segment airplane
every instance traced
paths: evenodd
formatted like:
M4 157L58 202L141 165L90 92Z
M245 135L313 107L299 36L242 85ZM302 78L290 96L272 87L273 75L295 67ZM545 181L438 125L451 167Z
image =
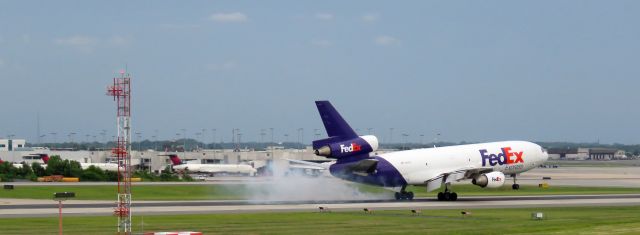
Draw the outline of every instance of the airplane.
M23 165L22 163L11 163L14 168L16 168L21 169ZM0 164L3 164L4 162L4 161L0 159Z
M250 165L240 164L201 164L185 163L179 158L177 154L169 154L167 155L159 155L162 156L168 156L172 162L174 170L193 172L207 173L211 174L224 173L245 174L251 176L256 176L257 170Z
M289 170L296 170L305 172L306 171L310 171L312 175L316 176L327 175L327 171L326 171L330 166L331 164L336 163L333 161L329 162L317 163L308 161L291 159L284 159L288 161L289 161Z
M485 188L495 188L502 187L505 183L505 174L513 177L512 189L517 190L519 186L516 181L516 175L534 168L543 163L549 158L545 149L534 143L523 141L506 141L409 150L386 153L371 157L369 153L376 151L379 145L377 137L370 135L358 136L332 105L329 101L315 101L316 105L327 133L328 138L313 141L313 148L316 155L338 160L328 168L333 176L349 181L380 186L388 188L401 188L395 195L396 200L412 200L414 196L413 192L406 192L407 185L426 186L426 191L430 192L445 186L444 191L438 193L437 197L438 201L456 201L459 195L451 190L451 183L471 179L472 184Z
M118 164L114 163L80 163L82 169L85 170L89 168L90 166L94 166L103 170L114 171L118 171ZM42 166L46 168L49 158L50 157L46 154L35 154L32 156L40 156L44 163Z
M92 166L99 168L105 171L118 171L118 164L114 163L80 163L82 169L85 170L86 170Z

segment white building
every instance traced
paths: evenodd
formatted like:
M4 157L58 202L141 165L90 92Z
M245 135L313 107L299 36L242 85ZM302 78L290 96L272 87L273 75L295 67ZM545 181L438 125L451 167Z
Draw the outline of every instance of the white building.
M15 149L24 148L26 144L26 140L24 139L0 139L0 151L14 151Z

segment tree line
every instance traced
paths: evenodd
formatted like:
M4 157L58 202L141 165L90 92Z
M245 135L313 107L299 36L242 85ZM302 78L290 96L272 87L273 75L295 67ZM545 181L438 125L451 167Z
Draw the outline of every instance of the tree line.
M23 162L21 167L17 167L9 162L0 163L0 180L4 182L13 181L17 179L36 181L38 177L57 175L61 175L65 177L73 177L78 178L82 181L110 181L114 182L118 180L118 173L114 171L106 171L92 165L86 169L82 169L81 164L75 160L62 159L57 154L50 157L46 167L39 163L35 162L30 165ZM169 165L160 174L156 174L145 171L137 170L133 173L133 178L142 178L143 181L190 181L194 180L188 174L184 173L180 174L172 172Z

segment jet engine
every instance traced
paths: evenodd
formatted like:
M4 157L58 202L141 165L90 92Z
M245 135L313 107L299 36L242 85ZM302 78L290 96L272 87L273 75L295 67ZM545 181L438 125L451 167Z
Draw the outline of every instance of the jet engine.
M472 183L481 187L486 188L484 187L493 188L498 188L504 185L505 181L505 175L501 172L492 172L488 173L479 175L472 179Z
M379 145L377 137L370 135L360 136L357 138L330 143L319 148L315 149L315 154L319 156L323 156L331 158L341 158L363 154L367 154L377 150Z

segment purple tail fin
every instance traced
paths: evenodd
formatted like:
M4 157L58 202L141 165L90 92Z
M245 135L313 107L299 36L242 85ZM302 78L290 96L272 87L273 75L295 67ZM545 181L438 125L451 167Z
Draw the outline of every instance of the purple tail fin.
M377 139L373 136L360 137L348 124L331 104L329 101L316 101L316 105L324 125L327 132L328 138L313 141L313 146L316 155L339 159L339 161L360 160L367 157L369 153L378 148Z
M354 138L358 137L357 133L355 132L332 105L329 101L315 101L316 105L322 120L325 128L329 137L338 137L341 139L347 139Z

